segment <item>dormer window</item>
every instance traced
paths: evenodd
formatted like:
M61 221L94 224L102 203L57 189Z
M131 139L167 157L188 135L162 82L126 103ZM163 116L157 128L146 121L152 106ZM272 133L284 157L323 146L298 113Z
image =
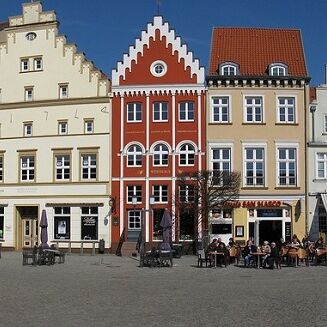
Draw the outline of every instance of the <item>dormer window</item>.
M234 63L230 62L225 62L219 66L219 74L225 76L234 76L238 75L238 65Z
M287 67L287 66L281 63L274 63L276 64L271 64L269 68L269 75L272 76L286 76L288 74Z

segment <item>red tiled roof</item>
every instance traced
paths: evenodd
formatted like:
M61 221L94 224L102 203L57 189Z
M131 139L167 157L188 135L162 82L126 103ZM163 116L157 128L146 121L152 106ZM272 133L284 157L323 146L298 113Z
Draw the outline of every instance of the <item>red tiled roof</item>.
M255 76L267 75L267 69L270 64L275 63L285 63L288 67L288 75L295 77L308 77L307 72L300 30L292 29L276 29L254 28L214 28L212 37L209 72L210 75L217 75L218 64L229 61L238 63L240 75Z

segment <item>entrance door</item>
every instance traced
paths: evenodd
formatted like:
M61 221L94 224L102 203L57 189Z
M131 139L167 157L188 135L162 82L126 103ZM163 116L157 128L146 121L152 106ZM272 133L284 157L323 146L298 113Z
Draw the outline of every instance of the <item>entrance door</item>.
M22 244L23 248L26 247L32 247L37 244L38 240L38 223L37 219L22 219Z
M259 242L261 245L265 241L271 242L275 242L279 241L282 236L282 221L280 220L275 220L269 221L261 220L259 226Z

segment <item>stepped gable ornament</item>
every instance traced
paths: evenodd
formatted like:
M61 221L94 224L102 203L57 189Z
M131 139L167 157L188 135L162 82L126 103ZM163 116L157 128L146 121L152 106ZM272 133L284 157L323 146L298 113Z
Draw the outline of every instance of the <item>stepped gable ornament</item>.
M155 16L152 23L148 23L146 30L142 30L141 37L136 39L135 44L129 47L128 53L123 55L123 60L117 63L117 68L112 71L112 85L117 87L120 83L119 82L121 76L125 79L126 75L126 71L130 71L132 67L132 62L137 63L138 58L138 54L144 55L144 49L149 47L151 39L155 39L156 35L156 30L160 30L160 40L165 37L167 48L170 43L172 54L176 53L177 51L179 62L183 59L185 67L184 68L190 67L191 76L195 75L197 83L203 84L205 80L205 76L204 67L201 67L199 60L193 57L193 52L187 50L187 44L182 44L181 37L177 36L174 29L170 29L168 22L164 22L162 16ZM165 62L153 62L152 73L162 77L165 73Z

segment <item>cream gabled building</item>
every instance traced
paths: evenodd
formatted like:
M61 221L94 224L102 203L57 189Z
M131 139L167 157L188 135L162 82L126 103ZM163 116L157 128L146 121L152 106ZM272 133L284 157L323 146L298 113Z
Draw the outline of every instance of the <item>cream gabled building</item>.
M32 246L39 241L39 222L42 209L47 211L49 240L76 241L92 239L105 239L106 247L110 247L110 209L109 205L110 185L110 124L111 107L108 95L110 83L106 76L100 71L77 50L75 45L66 43L66 37L58 34L58 22L54 11L43 12L40 2L22 4L23 15L10 17L8 22L0 24L0 192L0 240L4 247L19 249ZM68 246L63 242L60 246ZM77 242L74 246L81 247Z
M284 29L236 28L214 28L212 38L207 99L207 152L208 168L212 170L239 171L242 177L239 201L234 202L228 207L213 212L210 229L212 237L234 237L236 241L244 241L253 237L258 244L265 240L278 241L282 237L288 241L295 232L301 240L306 232L305 187L306 162L305 157L305 118L308 99L308 83L310 79L307 73L300 31Z

